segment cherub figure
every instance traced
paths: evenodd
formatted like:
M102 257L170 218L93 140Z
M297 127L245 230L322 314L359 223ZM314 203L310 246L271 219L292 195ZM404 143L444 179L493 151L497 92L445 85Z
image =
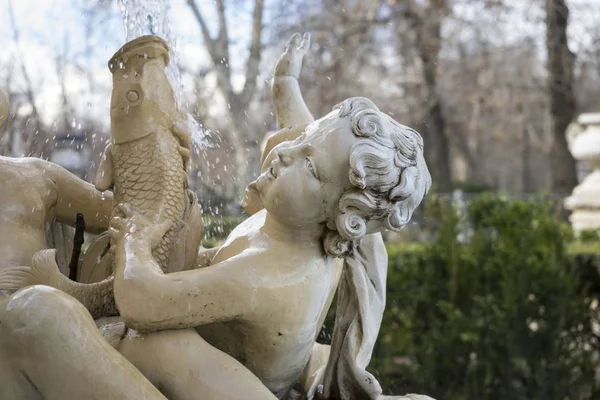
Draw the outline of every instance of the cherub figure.
M118 205L124 216L112 218L110 232L115 244L115 302L128 331L110 347L83 306L73 298L48 286L38 285L22 289L0 304L0 397L18 399L37 392L47 399L164 399L286 399L296 390L309 399L382 399L380 384L366 369L377 336L385 303L386 252L380 233L384 229L398 230L406 225L432 183L423 155L423 141L417 132L394 121L366 98L349 98L335 107L330 113L315 122L304 103L297 80L310 38L294 34L278 63L273 81L278 127L283 129L269 139L260 177L248 187L243 206L253 214L232 232L207 267L164 275L151 253L168 227L161 214L151 221L126 204ZM337 289L338 295L336 323L331 347L316 344L316 339ZM38 268L53 269L52 251L38 254Z

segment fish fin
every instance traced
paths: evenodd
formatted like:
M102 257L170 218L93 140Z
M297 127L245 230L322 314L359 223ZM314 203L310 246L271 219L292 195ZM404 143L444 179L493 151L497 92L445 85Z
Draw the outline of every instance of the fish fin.
M41 284L57 288L60 278L63 276L59 269L55 259L56 249L45 249L34 254L31 267L27 266L23 266L13 267L0 271L0 291L4 290L6 291L13 292L25 287L34 285Z
M190 150L182 146L181 145L178 149L180 154L182 157L184 166L184 170L187 172L189 168L190 160Z
M104 153L97 172L95 186L98 190L103 191L111 189L114 182L113 175L112 144L108 143L104 151Z
M189 150L191 147L191 134L189 129L183 121L177 121L173 123L171 131L173 135L177 138L181 146Z

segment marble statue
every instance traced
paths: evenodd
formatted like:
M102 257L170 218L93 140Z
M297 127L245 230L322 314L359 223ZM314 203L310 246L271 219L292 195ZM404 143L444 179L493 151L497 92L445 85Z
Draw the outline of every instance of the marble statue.
M111 189L114 196L112 203L128 202L144 215L152 216L162 212L171 221L171 225L158 246L153 249L153 255L166 273L184 270L184 264L193 265L200 244L202 229L201 217L195 194L187 189L187 171L189 163L191 135L186 132L183 114L177 110L171 88L164 71L169 60L167 44L162 39L155 36L143 36L126 44L109 60L109 67L113 77L113 92L111 102L111 141L106 147L96 178L96 188L102 192ZM72 281L60 272L28 283L44 283L68 293L83 303L94 318L118 315L112 292L113 280L112 275L113 259L107 234L103 234L91 245L80 271L80 280L89 281L110 277L92 285L82 285ZM5 274L5 289L11 288L8 284L19 287L22 269L11 270L18 276L12 280ZM190 223L196 226L191 232L187 227ZM33 262L34 268L39 257L34 257Z
M105 190L115 182L115 194L102 197L81 180L68 181L83 204L71 203L70 211L94 211L93 230L107 230L113 277L98 283L70 282L77 290L66 293L52 249L17 251L19 262L0 270L0 289L10 293L0 299L0 398L15 399L301 399L430 399L419 395L400 397L383 396L378 380L366 370L380 326L385 303L387 256L380 231L405 227L432 183L423 155L423 143L419 134L380 111L368 98L348 98L323 117L315 121L304 102L298 83L303 59L310 46L310 36L294 34L277 64L272 86L279 131L267 138L260 177L248 186L242 204L251 216L234 229L222 246L214 250L198 249L193 262L186 257L181 271L164 270L175 251L165 250L166 262L157 252L176 223L189 226L182 241L202 228L179 211L175 220L164 204L146 209L117 191L129 169L117 167L114 153L119 133L115 133L115 93L111 113L113 119L112 148L107 155L112 165L96 185ZM153 145L167 147L179 157L170 172L185 172L187 155L185 129L175 128L173 103L156 104L164 118L155 122L169 139ZM106 308L92 317L88 298L98 284L105 284L103 295L114 299L119 316L109 317ZM316 339L337 290L336 319L331 346L316 344ZM152 37L143 39L152 48L150 56L139 63L163 70L167 57L165 44ZM3 198L2 218L12 218L11 205L44 198L47 189L40 184L27 196ZM119 107L147 96L143 75L139 82L119 94ZM58 215L56 209L65 187L54 187L39 219ZM44 181L47 163L24 161L33 175ZM152 125L141 129L131 144L148 139ZM186 190L185 179L175 181L173 197ZM12 185L11 168L19 162L7 160L6 175ZM130 79L121 74L120 79L137 83L136 66ZM170 94L166 81L151 81ZM59 181L69 174L57 168ZM127 44L123 53L137 46ZM140 96L128 95L134 89Z
M600 113L589 113L580 115L575 123L571 124L566 133L570 151L575 159L583 162L592 168L592 172L574 189L572 195L565 200L565 207L573 212L569 218L576 234L586 230L600 230Z
M96 188L102 191L113 189L115 203L125 202L132 205L139 212L149 217L162 213L171 223L167 232L153 251L153 255L164 272L175 272L183 270L184 260L171 254L188 202L187 186L191 136L185 129L184 116L178 111L172 90L164 71L169 61L167 44L160 38L153 36L143 36L128 43L116 53L108 63L113 76L113 90L111 102L111 142L106 148L96 179Z

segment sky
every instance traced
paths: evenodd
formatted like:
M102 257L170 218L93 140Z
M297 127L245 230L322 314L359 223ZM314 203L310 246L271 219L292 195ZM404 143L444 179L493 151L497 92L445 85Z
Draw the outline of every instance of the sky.
M66 89L78 113L108 123L108 109L110 100L111 76L106 65L108 59L130 38L136 36L135 24L126 31L123 21L122 6L129 10L138 9L141 5L152 10L167 11L154 13L163 17L159 23L157 34L171 37L179 62L186 70L194 72L211 64L198 25L185 0L0 0L0 39L4 45L0 57L0 88L6 89L6 77L12 64L13 78L10 84L15 88L23 88L24 82L20 64L22 60L37 95L37 106L46 122L56 120L59 108L61 88L57 70L57 58L66 58L65 81ZM230 32L233 44L231 61L234 85L240 88L243 84L243 65L247 55L246 42L250 32L252 0L237 0L237 6L228 10ZM511 34L501 39L518 41L529 34L543 23L543 15L532 6L534 0L504 0L515 10L513 14L490 20L490 25ZM598 26L600 7L588 7L599 0L570 0L571 13L570 44L573 51L589 44L589 30ZM196 0L214 34L216 28L216 14L213 0ZM486 17L478 7L460 7L456 10L467 20ZM184 98L191 93L192 82L183 80ZM96 14L89 13L90 5L104 4ZM17 47L14 37L13 22L20 35ZM14 11L14 21L10 18L9 3ZM263 70L263 78L268 77L269 71ZM537 21L537 27L525 21ZM224 107L215 101L214 108Z
M198 25L185 0L162 1L152 0L113 0L110 5L93 14L86 10L97 0L0 0L0 40L7 44L0 56L0 88L5 88L9 65L13 65L13 88L22 88L25 84L21 70L22 59L37 96L37 106L46 122L54 120L59 109L61 88L57 70L57 56L68 60L65 73L65 85L71 99L78 99L74 105L78 112L107 123L110 98L111 76L106 62L125 42L141 33L130 26L126 32L121 6L134 11L141 4L155 10L168 10L166 21L155 33L166 38L175 49L179 61L190 72L211 65ZM232 65L236 71L242 69L245 57L242 38L250 32L249 13L235 12L236 24L231 24L230 35L236 39L232 51ZM216 32L216 15L213 0L196 0L212 30ZM234 74L234 85L243 86L243 75ZM18 47L14 39L13 21L19 33ZM15 20L10 19L9 6L11 2ZM183 81L183 86L190 88L192 83Z

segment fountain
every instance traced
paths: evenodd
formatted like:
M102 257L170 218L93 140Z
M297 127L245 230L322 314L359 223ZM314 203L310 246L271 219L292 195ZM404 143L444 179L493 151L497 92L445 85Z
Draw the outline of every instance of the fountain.
M430 399L421 395L384 396L377 380L367 370L385 307L387 255L380 232L386 229L398 230L406 225L432 183L423 156L423 144L419 133L394 121L366 98L349 98L316 122L307 110L298 83L303 58L309 49L310 36L293 35L277 64L272 85L278 126L285 127L270 137L263 155L262 175L249 185L242 204L251 216L239 225L218 249L201 249L202 222L195 196L187 187L191 135L187 117L181 112L165 71L170 59L166 41L152 34L131 39L108 62L114 80L111 107L111 136L94 187L52 163L40 160L0 158L0 173L9 187L27 188L0 197L2 219L19 223L0 229L0 250L6 254L7 264L0 266L0 398L101 399L143 398L148 399ZM86 252L79 271L68 279L57 264L56 253L42 242L43 224L55 219L74 226L76 212L83 215L88 231L101 234ZM314 342L337 290L337 314L331 347ZM7 119L6 103L0 96L0 124Z

